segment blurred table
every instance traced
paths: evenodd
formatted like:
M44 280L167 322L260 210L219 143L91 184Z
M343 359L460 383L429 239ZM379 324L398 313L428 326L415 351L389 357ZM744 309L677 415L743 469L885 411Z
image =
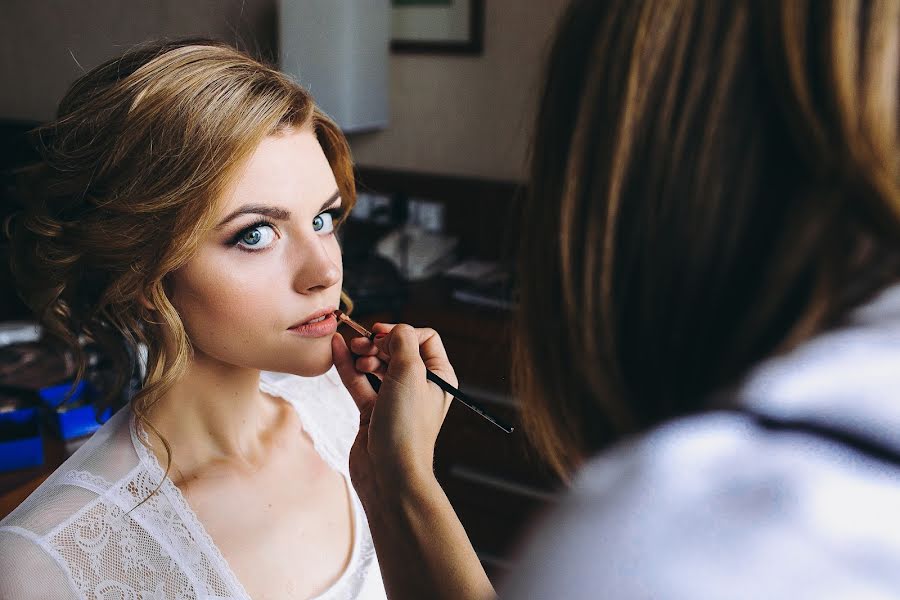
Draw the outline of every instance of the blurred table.
M55 437L42 427L42 433L45 463L40 466L10 472L0 473L0 519L6 516L17 506L53 472L62 464L67 457L65 442Z

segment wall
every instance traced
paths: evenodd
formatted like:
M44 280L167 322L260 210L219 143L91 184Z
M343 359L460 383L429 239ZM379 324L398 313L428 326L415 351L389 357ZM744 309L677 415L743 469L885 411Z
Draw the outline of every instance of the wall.
M351 143L357 163L368 166L522 181L544 56L556 21L568 0L486 0L485 53L475 57L393 54L390 60L390 124L387 130L352 136ZM208 35L234 41L262 56L273 57L277 27L276 0L4 0L0 20L0 118L50 120L65 89L79 74L141 41L159 36Z
M386 130L352 136L350 141L357 163L370 166L520 181L524 179L527 154L545 54L557 20L569 0L486 0L485 54L475 57L428 55L392 55L390 67L390 124Z
M4 0L0 18L0 118L46 120L52 118L58 103L70 83L81 73L122 52L132 45L152 38L202 35L223 39L239 45L259 56L273 56L276 36L276 0Z

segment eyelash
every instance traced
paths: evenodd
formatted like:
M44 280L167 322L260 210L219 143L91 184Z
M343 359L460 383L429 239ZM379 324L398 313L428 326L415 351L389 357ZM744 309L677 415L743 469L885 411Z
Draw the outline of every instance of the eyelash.
M276 229L274 224L269 220L261 219L237 232L230 240L230 245L234 246L243 251L248 252L258 252L261 250L250 250L240 246L240 242L247 232L259 227L268 227ZM330 214L334 224L334 232L343 222L343 218L346 212L342 205L334 208L323 211L316 215L326 214Z
M332 218L334 224L335 232L341 223L342 224L347 211L345 209L344 204L336 207L326 210L318 214L330 214Z
M247 250L239 245L239 244L247 232L260 227L268 227L275 229L274 224L266 220L259 220L237 232L230 240L230 245L238 247L240 249L250 252L256 252L259 250Z

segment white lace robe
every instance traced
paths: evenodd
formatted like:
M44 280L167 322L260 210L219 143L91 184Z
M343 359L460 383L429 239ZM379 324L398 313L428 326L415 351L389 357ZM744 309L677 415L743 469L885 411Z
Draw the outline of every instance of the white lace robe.
M136 426L131 410L124 408L107 423L21 505L0 522L0 598L136 600L165 599L249 599L247 593L176 486L167 478L155 456L138 439L144 433ZM317 599L383 599L385 594L365 514L348 478L348 454L358 427L358 411L334 369L319 377L309 378L273 373L262 373L260 389L290 401L321 457L344 476L352 496L354 541L350 563L338 580ZM162 479L160 491L135 509Z

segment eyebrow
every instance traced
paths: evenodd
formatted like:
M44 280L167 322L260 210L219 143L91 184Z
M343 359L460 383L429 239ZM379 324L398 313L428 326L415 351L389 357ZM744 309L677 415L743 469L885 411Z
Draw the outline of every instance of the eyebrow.
M285 209L273 206L254 204L250 204L242 206L231 213L220 222L215 229L219 229L239 216L245 214L255 214L269 217L276 220L286 221L290 219L291 213ZM332 204L336 199L340 198L340 190L335 190L333 194L324 202L317 212L322 212Z

